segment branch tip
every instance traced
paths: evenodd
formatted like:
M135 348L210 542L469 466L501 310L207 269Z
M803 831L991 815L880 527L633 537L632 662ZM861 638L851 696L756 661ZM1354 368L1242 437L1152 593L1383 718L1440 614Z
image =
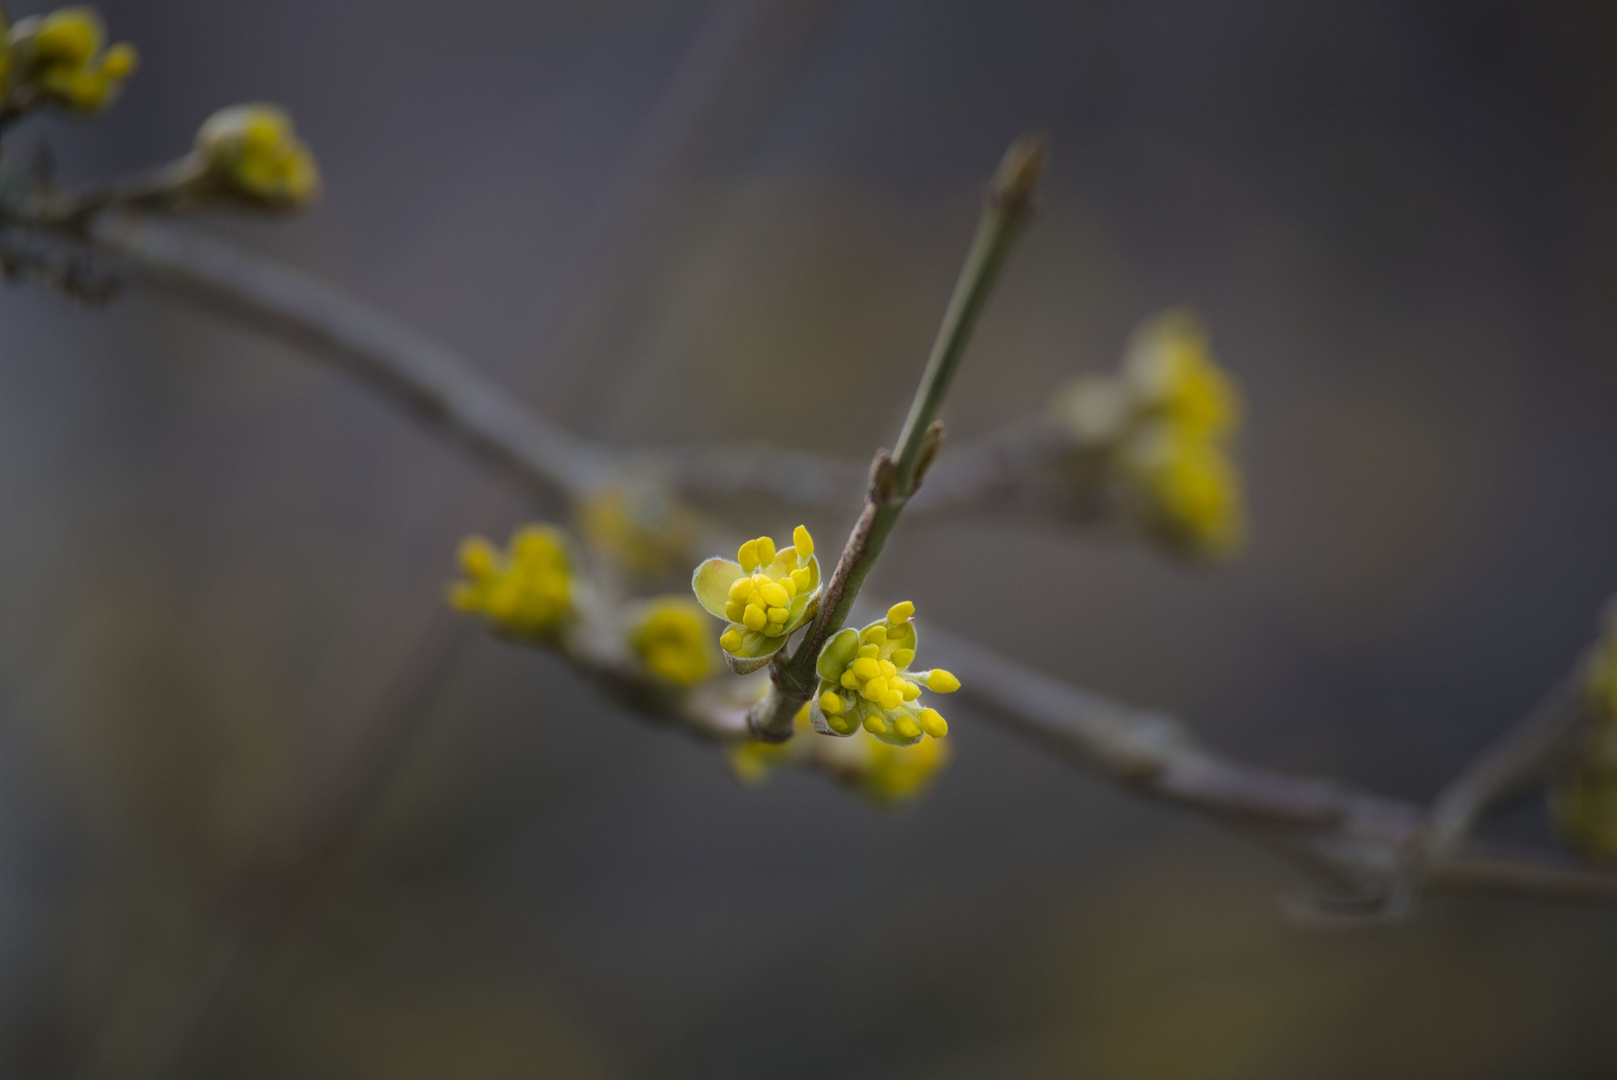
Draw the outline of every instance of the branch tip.
M1010 145L1003 157L989 189L990 200L997 206L1007 211L1021 215L1031 212L1048 154L1048 140L1042 133L1025 134Z

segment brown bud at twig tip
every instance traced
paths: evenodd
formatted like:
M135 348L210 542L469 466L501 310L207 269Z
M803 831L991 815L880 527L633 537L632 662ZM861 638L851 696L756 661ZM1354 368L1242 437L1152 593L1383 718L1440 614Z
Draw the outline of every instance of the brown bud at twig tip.
M1006 152L991 184L990 197L994 203L1012 212L1025 213L1031 211L1047 155L1047 139L1041 134L1029 134L1017 139Z
M928 427L925 433L916 468L915 485L918 488L941 447L945 434L945 428L942 420L934 420Z

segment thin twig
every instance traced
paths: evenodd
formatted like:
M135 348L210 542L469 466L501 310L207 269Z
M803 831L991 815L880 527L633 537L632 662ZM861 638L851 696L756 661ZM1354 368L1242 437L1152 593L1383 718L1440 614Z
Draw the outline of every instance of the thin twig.
M774 678L770 694L751 712L754 729L764 739L780 740L791 736L794 716L808 698L815 681L815 664L823 646L844 624L864 582L942 440L942 427L937 417L974 328L1016 236L1030 215L1046 152L1043 138L1029 135L1009 148L990 186L978 227L893 452L879 451L873 465L866 501L801 641L789 659L776 661L771 667Z
M1464 768L1434 799L1421 856L1430 863L1439 862L1462 847L1491 807L1545 779L1549 771L1587 719L1585 687L1586 675L1581 667L1557 684L1532 712Z

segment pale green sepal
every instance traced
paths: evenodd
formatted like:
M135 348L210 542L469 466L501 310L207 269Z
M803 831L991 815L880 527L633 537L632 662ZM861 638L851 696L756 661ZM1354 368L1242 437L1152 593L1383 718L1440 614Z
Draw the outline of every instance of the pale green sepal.
M755 631L746 631L743 636L739 653L734 653L721 649L727 665L735 674L747 674L757 670L766 665L777 651L782 648L787 640L785 635L770 637Z
M697 599L708 612L719 618L728 620L725 609L729 599L729 589L744 573L737 562L721 558L710 558L699 565L693 575L692 586Z
M889 658L893 652L901 648L907 648L914 652L918 652L918 636L913 620L895 628L883 621L870 624L884 626L888 632L888 637L879 654L884 659Z
M886 722L886 731L881 734L871 733L877 740L893 746L902 747L913 746L925 737L924 731L911 738L905 738L896 734L893 722L897 715L906 715L919 724L919 710L910 705L898 710L880 713Z
M795 546L788 546L778 550L775 560L768 567L760 568L772 579L778 579L788 574L800 565L797 559Z
M843 629L827 641L817 660L816 669L821 678L836 683L847 666L856 657L859 644L859 631L849 627Z

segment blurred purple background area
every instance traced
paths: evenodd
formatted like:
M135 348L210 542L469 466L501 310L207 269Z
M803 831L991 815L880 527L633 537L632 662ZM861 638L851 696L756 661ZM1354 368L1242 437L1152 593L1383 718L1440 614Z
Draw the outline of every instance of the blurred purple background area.
M1014 256L945 413L959 440L1036 409L1073 373L1112 368L1132 327L1164 306L1196 305L1248 401L1240 453L1254 525L1250 549L1231 567L1197 572L1118 540L998 522L901 524L873 585L931 620L1080 685L1183 716L1215 747L1422 800L1571 667L1617 578L1617 7L1603 3L901 0L240 3L106 0L113 36L138 43L145 63L118 107L94 124L34 120L12 138L48 140L67 179L115 175L179 155L214 108L251 99L287 105L323 163L326 201L292 223L210 220L202 226L308 270L454 344L547 416L589 436L647 445L761 439L859 461L894 437L999 151L1024 129L1048 131L1054 151L1040 218ZM440 603L457 539L536 516L516 494L340 376L218 320L134 294L92 311L32 285L4 290L0 395L0 1046L7 1075L49 1077L622 1077L1595 1078L1617 1073L1617 915L1596 908L1471 898L1435 899L1409 928L1341 937L1289 928L1277 899L1296 884L1244 841L1075 772L956 706L951 769L921 802L886 812L807 774L742 788L712 749L640 723L553 659L462 626ZM344 822L294 888L276 876L276 852L328 819ZM1494 833L1549 844L1537 802ZM369 724L404 715L394 751L366 759ZM733 526L781 536L798 522L768 507ZM355 761L367 763L334 806L305 805ZM824 545L846 530L858 492L846 512L809 520Z

